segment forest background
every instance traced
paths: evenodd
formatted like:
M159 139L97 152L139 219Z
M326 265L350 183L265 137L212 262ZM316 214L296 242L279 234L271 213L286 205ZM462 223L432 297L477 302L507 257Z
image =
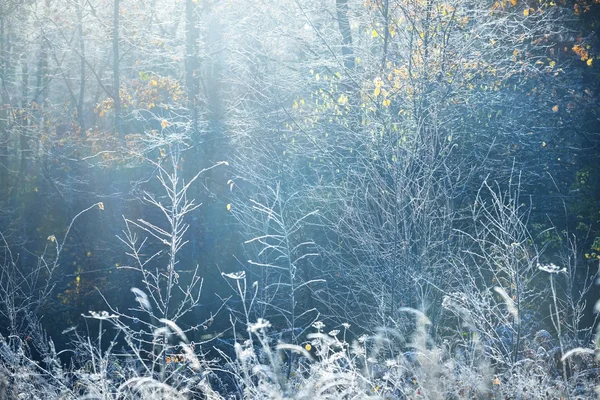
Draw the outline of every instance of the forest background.
M89 311L134 309L126 325L134 328L146 322L137 287L158 295L150 298L164 319L175 320L196 343L217 334L230 339L244 301L236 298L235 271L258 286L251 320L267 319L285 342L301 344L315 320L337 329L343 324L354 337L379 327L402 329L406 306L428 315L434 340L469 336L460 321L469 309L469 319L486 338L497 363L514 364L524 357L525 343L542 330L561 341L561 349L591 344L598 291L594 284L600 258L600 3L593 0L403 0L257 1L3 0L0 4L0 302L0 334L31 343L33 353L42 357L50 336L58 349L68 348L73 332L91 322ZM518 323L511 310L497 306L499 301L510 303L518 310ZM165 297L191 306L182 314Z

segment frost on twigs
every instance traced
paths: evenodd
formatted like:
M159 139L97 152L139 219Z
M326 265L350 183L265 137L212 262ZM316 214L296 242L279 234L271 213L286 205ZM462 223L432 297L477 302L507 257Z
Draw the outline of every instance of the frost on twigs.
M89 311L90 316L88 316L84 314L81 315L87 318L91 318L101 320L117 319L120 317L119 316L115 314L111 314L106 311L98 312L93 311Z
M320 321L317 321L313 323L312 326L319 331L321 331L325 326L325 324L324 323Z
M162 318L158 321L169 327L171 331L177 334L181 339L182 340L187 343L189 342L187 337L181 328L176 324L173 321Z
M550 273L550 274L567 273L567 269L563 267L562 269L558 266L552 263L548 264L544 264L546 265L538 264L537 266L539 270Z
M304 348L300 346L296 345L288 344L277 344L276 347L277 350L285 350L292 351L294 352L302 355L308 359L311 360L313 359L309 352Z
M247 329L249 333L255 333L268 328L272 326L271 325L270 322L261 318L258 318L257 322L249 325Z
M129 290L135 295L135 299L140 305L143 309L151 313L152 309L152 308L149 300L147 295L141 290L137 288L133 287Z
M221 275L224 277L235 280L241 280L245 279L246 276L245 271L238 271L240 272L226 273L222 272Z
M505 290L500 287L494 287L494 289L503 299L507 307L508 311L512 314L516 321L518 318L518 310L512 298L507 294Z

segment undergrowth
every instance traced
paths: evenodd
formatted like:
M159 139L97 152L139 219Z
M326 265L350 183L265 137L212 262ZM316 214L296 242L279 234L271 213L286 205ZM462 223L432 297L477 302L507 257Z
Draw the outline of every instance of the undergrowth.
M68 368L61 363L51 341L49 345L51 350L44 360L34 361L29 343L16 337L0 337L0 399L157 399L161 398L234 399L358 399L363 398L390 399L587 399L596 397L595 386L598 381L598 345L577 348L558 359L558 340L545 331L539 331L526 345L521 358L509 368L493 365L487 355L487 348L474 330L468 337L436 343L430 335L431 323L423 313L412 309L402 309L412 322L413 332L408 339L392 329L381 329L352 341L347 340L349 325L344 323L337 329L328 329L323 322L316 322L302 344L294 345L274 342L269 333L272 328L269 322L261 319L247 326L248 335L233 344L235 356L219 349L220 358L212 360L201 350L185 357L185 362L167 364L168 379L162 379L159 370L149 371L132 357L119 359L115 350L111 348L102 352L87 338L77 335L78 356ZM179 347L184 353L187 344L178 336L177 327L171 327L170 336L179 340ZM563 363L568 366L567 377L561 373Z
M438 307L440 326L435 326L422 311L404 307L389 315L390 325L357 335L350 323L335 324L319 316L317 309L299 310L294 297L282 307L261 294L259 282L248 284L245 272L222 274L238 299L236 303L226 298L217 313L228 309L233 342L219 341L218 335L194 344L187 336L211 324L214 316L193 326L182 326L183 317L203 306L201 300L202 280L197 268L186 271L179 266L178 253L187 242L183 236L189 227L183 216L199 207L185 195L192 182L183 183L174 164L170 170L157 164L164 195L159 197L146 193L145 201L160 211L167 221L162 227L141 219L126 220L121 240L127 247L132 263L128 268L143 277L141 288L130 288L137 305L126 310L116 308L103 296L108 310L83 315L87 326L86 334L75 327L62 332L71 339L69 348L57 350L38 319L39 302L26 288L45 288L42 293L52 292L51 276L28 285L6 243L8 257L0 272L0 310L11 325L4 328L11 334L0 337L0 400L31 399L363 399L588 399L598 396L600 336L583 335L579 326L585 303L581 296L569 303L557 289L561 281L573 282L572 268L537 264L538 257L523 257L520 243L527 240L521 219L501 196L496 196L496 208L488 206L482 226L489 230L480 232L470 253L490 263L472 267L467 258L450 260L457 275L491 277L491 286L476 287L477 278L463 280L464 285L455 285L455 292L446 292ZM310 213L288 220L280 210L284 206L276 189L274 205L267 206L253 202L268 223L275 217L277 230L251 239L261 243L259 255L272 248L288 263L289 281L277 278L274 291L300 296L303 288L319 281L296 282L296 263L313 253L296 251L314 243L308 239L292 247L288 240ZM528 308L550 303L551 332L528 323ZM57 271L66 236L60 241L53 235L47 239L57 248L53 263L42 257L38 269ZM542 292L533 286L523 295L520 290L527 287L531 275L547 273L550 290ZM499 226L500 233L515 230L518 243L509 235L496 245L488 226ZM144 232L164 247L156 253L148 252ZM163 252L169 256L165 270L154 267L153 260ZM267 308L277 309L278 320L268 321L263 312ZM76 215L68 230L81 213L105 207L99 202ZM273 263L254 263L280 271L282 267ZM502 271L489 274L494 262L502 266ZM176 149L172 149L174 161L180 159ZM514 284L515 294L508 295Z

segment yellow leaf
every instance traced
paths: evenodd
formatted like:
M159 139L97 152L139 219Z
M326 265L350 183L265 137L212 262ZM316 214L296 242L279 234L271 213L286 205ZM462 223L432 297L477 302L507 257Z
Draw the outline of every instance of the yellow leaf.
M586 63L588 66L592 66L593 60L592 58L589 58Z
M513 6L516 6L517 4L517 0L510 0L510 4Z
M374 96L377 97L380 93L381 90L379 86L377 86L374 91Z
M311 344L307 344L304 346L307 351L311 351L312 347Z
M168 125L168 124L167 120L162 120L161 125L161 126L163 129L167 127Z
M553 108L552 106L552 111L554 112L558 112L559 108L558 104L557 106L556 104Z
M528 16L529 14L529 10L528 8L524 10L523 13L524 16Z
M156 80L152 79L150 82L151 86L157 86L158 84Z
M56 239L54 235L52 235L47 238L47 239L51 241L51 242L55 242Z
M383 101L383 106L385 107L389 107L389 106L391 102L389 99L387 99Z
M100 202L99 201L98 206L100 210L104 210L104 206L103 202Z
M231 209L231 204L227 204L226 208L229 212Z
M372 38L375 38L379 36L378 32L374 29L373 28L371 35Z

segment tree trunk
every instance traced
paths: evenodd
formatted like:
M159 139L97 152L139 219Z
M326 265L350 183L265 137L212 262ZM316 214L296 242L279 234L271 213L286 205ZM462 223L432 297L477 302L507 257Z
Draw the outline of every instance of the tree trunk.
M198 130L198 110L197 105L198 83L198 68L197 57L198 51L197 44L199 37L199 30L197 26L197 10L193 0L186 0L186 27L185 82L186 86L188 107L192 121L192 136L196 137Z
M0 15L0 89L1 93L0 98L3 104L7 104L11 101L8 97L8 92L6 87L7 71L7 65L9 58L7 52L8 47L6 43L8 41L4 38L6 37L5 17Z
M120 85L120 75L119 68L120 64L119 47L119 16L120 0L114 0L113 21L113 87L113 95L115 111L115 129L121 139L123 139L123 134L121 116Z
M83 0L79 0L77 4L77 27L79 39L80 65L80 81L79 96L77 106L77 116L80 129L82 133L85 132L85 121L83 108L84 104L85 84L86 77L85 52L85 47L83 27L83 19L82 10L84 5Z
M348 4L347 0L336 0L336 7L339 30L342 36L342 51L344 62L344 66L348 71L347 72L354 70L355 64L355 59L352 47L353 43L352 39L351 30L348 17Z

